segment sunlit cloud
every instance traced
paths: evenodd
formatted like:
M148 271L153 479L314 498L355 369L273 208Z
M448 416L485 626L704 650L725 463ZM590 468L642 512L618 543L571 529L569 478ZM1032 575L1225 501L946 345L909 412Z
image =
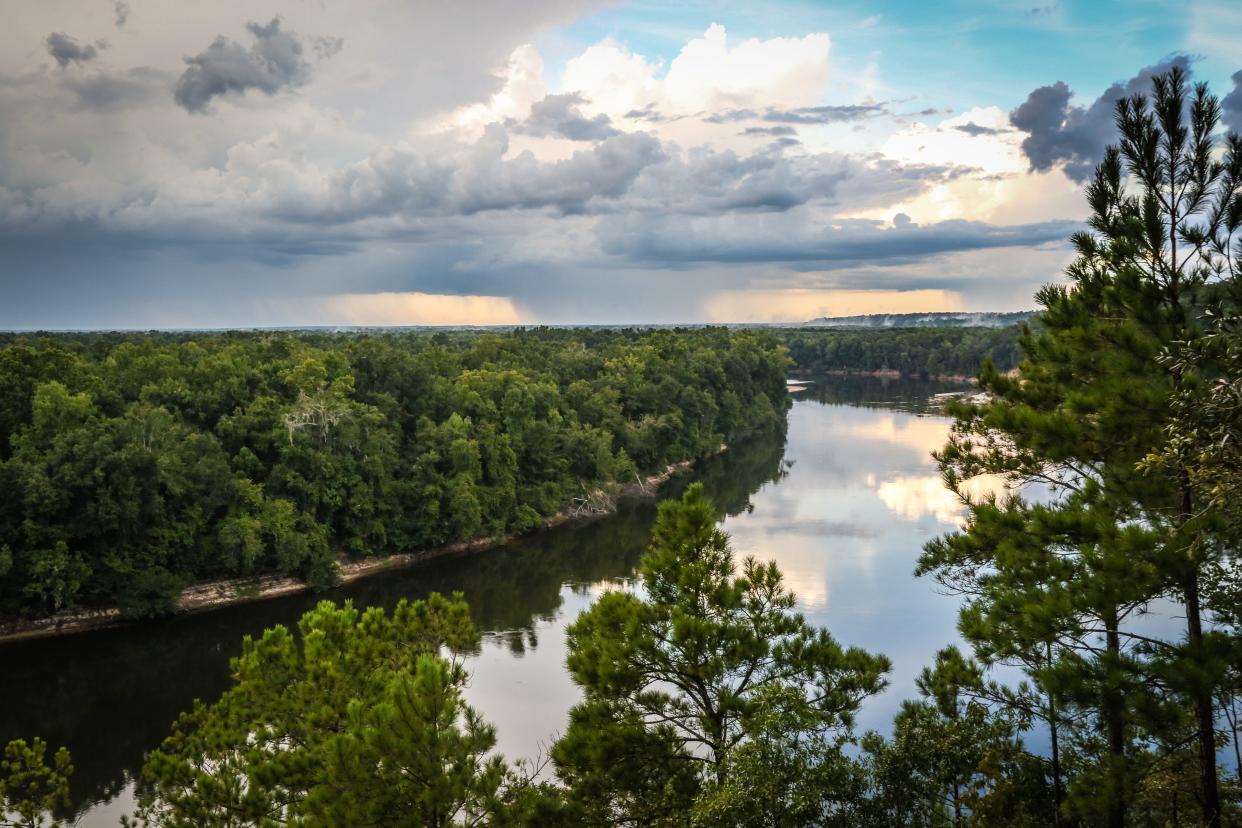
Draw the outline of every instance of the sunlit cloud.
M327 324L371 325L509 325L522 323L526 319L510 297L497 296L432 294L413 292L366 294L347 294L332 297L326 301L322 312Z
M886 220L900 212L921 225L960 217L999 223L1028 223L1063 218L1082 218L1085 208L1080 188L1058 170L1032 173L1020 146L1026 135L1011 126L1008 113L997 106L970 109L934 124L913 123L891 134L881 147L883 156L905 163L939 164L962 169L962 173L933 184L913 197L883 208L858 211L856 217Z

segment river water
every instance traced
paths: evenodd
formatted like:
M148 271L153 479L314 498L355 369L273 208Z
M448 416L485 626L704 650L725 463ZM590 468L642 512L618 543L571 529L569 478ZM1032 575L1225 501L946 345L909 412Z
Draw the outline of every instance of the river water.
M615 516L567 525L491 551L386 572L320 596L293 596L123 628L0 646L0 740L37 735L71 750L76 770L72 782L73 805L82 826L115 825L133 806L133 781L146 752L160 743L173 719L195 699L214 700L228 685L228 659L239 652L241 638L279 623L289 625L322 597L388 606L435 591L463 591L484 638L467 696L498 729L499 748L508 758L535 758L553 740L579 696L564 670L564 628L605 589L627 583L646 544L655 511L653 502L626 502ZM963 386L872 378L828 378L797 395L785 435L751 439L664 485L660 496L675 496L691 481L700 479L716 502L737 553L777 562L809 620L830 630L839 641L886 654L894 662L888 691L864 704L859 728L886 730L901 700L914 695L914 678L939 648L955 639L956 601L912 574L922 543L957 526L960 513L955 499L943 489L930 453L944 443L950 423L927 403L932 394Z

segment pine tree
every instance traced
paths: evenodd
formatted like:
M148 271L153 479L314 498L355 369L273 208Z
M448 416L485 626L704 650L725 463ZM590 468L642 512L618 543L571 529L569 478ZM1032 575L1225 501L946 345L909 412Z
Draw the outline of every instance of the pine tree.
M649 550L640 564L641 594L611 590L570 626L568 668L586 696L571 712L570 727L551 753L558 772L584 810L584 821L606 824L684 824L695 807L706 825L741 819L759 789L738 790L746 778L755 778L765 752L782 756L782 774L762 780L767 801L758 807L765 824L791 824L795 814L832 813L842 807L832 786L816 787L814 803L799 777L813 766L819 780L848 774L841 749L861 701L883 688L887 659L844 646L793 611L794 601L774 564L745 559L738 575L727 535L716 526L716 513L700 484L694 484L680 501L662 502Z
M426 601L400 602L390 615L375 606L364 611L324 602L301 618L297 637L281 625L268 630L258 639L245 638L242 655L232 661L235 684L213 705L198 704L175 723L171 737L149 756L144 772L146 785L135 825L194 828L214 826L328 825L419 826L521 824L515 813L533 804L524 800L536 787L518 778L493 750L495 733L460 697L468 675L456 655L450 660L440 653L462 654L476 647L478 638L464 600L432 594Z
M1087 190L1091 231L1073 237L1078 256L1067 272L1073 286L1047 286L1036 295L1043 312L1021 338L1025 358L1016 377L1004 377L987 365L979 379L991 402L956 406L957 426L940 459L950 486L982 473L1002 474L1013 486L1040 486L1043 504L975 502L963 534L929 545L922 567L949 582L964 580L984 589L970 611L985 619L1016 611L1020 624L976 629L1000 650L1017 647L1031 663L1050 642L1062 647L1054 668L1036 677L1046 692L1056 688L1090 708L1105 736L1104 792L1107 825L1125 824L1127 803L1145 763L1135 752L1155 743L1174 745L1183 739L1172 703L1194 710L1192 736L1197 745L1203 823L1222 824L1215 757L1214 691L1223 682L1232 632L1203 628L1205 578L1216 569L1226 548L1206 540L1206 519L1195 509L1192 470L1179 458L1168 464L1145 463L1152 450L1165 444L1178 397L1200 393L1199 375L1168 355L1200 334L1199 316L1234 255L1229 238L1242 218L1238 197L1242 168L1236 137L1228 136L1222 158L1215 149L1219 104L1202 83L1188 90L1183 68L1153 79L1152 95L1125 98L1116 105L1120 146L1109 148ZM1181 601L1188 620L1184 640L1168 641L1145 638L1127 622L1135 611L1165 596Z
M47 745L42 739L36 737L29 743L22 739L10 741L0 755L0 828L55 828L62 823L52 815L52 811L69 803L69 778L74 771L68 750L62 747L57 750L49 765L46 759Z

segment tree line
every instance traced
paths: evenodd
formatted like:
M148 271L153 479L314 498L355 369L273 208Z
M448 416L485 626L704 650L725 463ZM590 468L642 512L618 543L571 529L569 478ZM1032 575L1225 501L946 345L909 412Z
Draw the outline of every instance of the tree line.
M909 376L974 376L988 359L1001 371L1009 371L1017 366L1021 357L1019 345L1020 326L1003 327L818 328L779 330L775 332L786 347L797 369L808 373L855 372L897 372Z
M531 329L499 334L442 333L346 334L277 333L7 335L0 347L0 565L0 618L44 615L77 608L118 605L132 617L168 611L183 587L194 581L266 573L294 574L318 586L334 582L338 559L430 548L483 536L530 531L567 506L604 509L619 487L673 463L714 453L722 444L784 421L786 356L777 342L762 332L725 330L627 331Z

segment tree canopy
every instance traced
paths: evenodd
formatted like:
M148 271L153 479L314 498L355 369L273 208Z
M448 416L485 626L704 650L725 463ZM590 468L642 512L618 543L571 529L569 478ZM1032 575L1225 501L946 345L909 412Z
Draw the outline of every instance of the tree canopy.
M320 586L334 581L337 559L423 549L486 536L529 531L573 503L606 504L618 488L673 463L705 456L753 431L780 426L786 405L784 349L760 332L708 329L673 331L536 330L502 333L299 334L289 333L5 335L0 342L0 480L0 618L118 604L132 617L171 610L182 587L194 581L276 572L296 575Z

